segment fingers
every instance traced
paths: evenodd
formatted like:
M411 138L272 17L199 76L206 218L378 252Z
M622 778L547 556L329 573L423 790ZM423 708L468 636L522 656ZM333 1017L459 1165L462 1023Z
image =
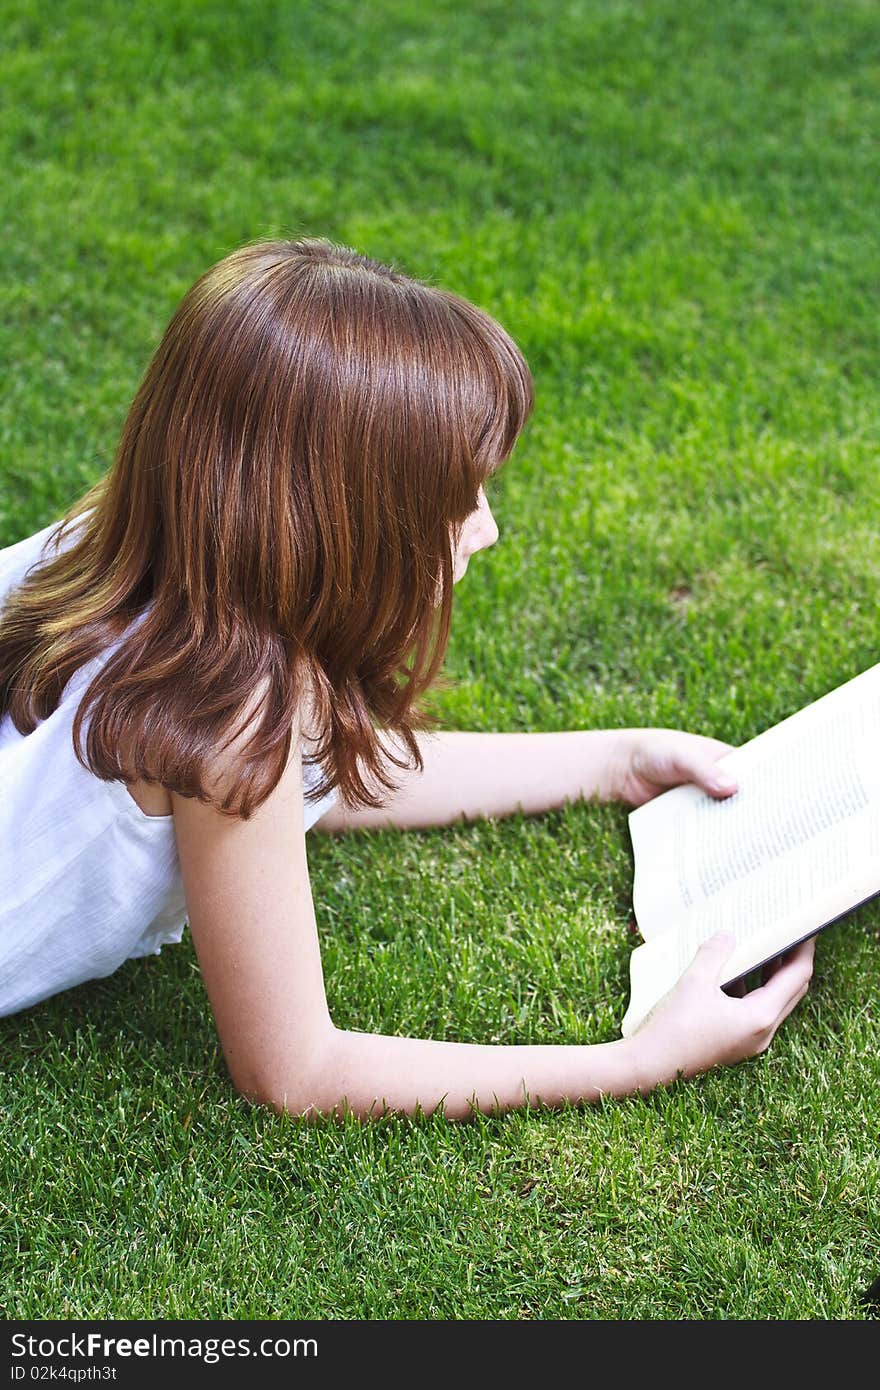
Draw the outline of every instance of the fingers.
M746 987L746 977L742 977L724 988L724 992L730 996L740 998L744 997L747 992Z
M726 745L720 745L720 750L714 753L709 749L686 770L686 776L711 795L718 797L726 797L735 793L739 788L736 780L731 773L716 764L731 749Z
M687 973L699 978L710 984L717 985L721 984L725 966L736 945L736 937L730 933L717 933L700 945L689 968Z
M738 1003L752 1015L756 1032L768 1031L770 1036L806 994L812 974L816 937L811 937L768 965L770 976L765 984L740 998L738 989L731 991L730 997L738 999ZM701 944L686 974L707 984L720 986L726 972L725 968L736 945L736 937L730 933L718 933Z
M707 789L711 794L725 797L735 794L739 789L739 785L735 778L727 771L713 766L707 772L705 783Z
M709 780L720 786L736 791L738 787L737 779L729 769L722 768L717 765L722 759L732 752L736 751L734 746L717 739L707 739L705 743L706 760L705 769Z
M751 992L742 1002L754 1016L756 1023L774 1031L806 994L812 974L816 938L810 938L782 957L766 984Z
M767 962L761 967L761 985L766 984L779 970L790 959L791 951L783 953Z

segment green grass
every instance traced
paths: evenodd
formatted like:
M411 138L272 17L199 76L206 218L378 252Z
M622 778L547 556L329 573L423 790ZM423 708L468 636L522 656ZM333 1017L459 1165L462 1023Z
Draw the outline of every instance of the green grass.
M457 685L439 701L447 727L517 729L667 724L742 742L878 660L877 150L880 25L874 4L790 0L436 3L215 3L3 0L2 163L0 546L49 524L106 468L139 377L178 298L204 268L241 242L262 235L326 234L470 297L501 319L522 344L537 377L537 413L495 492L501 543L474 561L459 591L448 668ZM880 1272L877 1028L880 910L871 904L820 938L814 987L763 1058L641 1099L498 1118L305 1125L246 1107L229 1085L190 941L0 1023L0 1309L10 1317L865 1318L857 1293ZM631 869L625 809L582 805L543 817L414 834L308 840L331 1007L340 1026L487 1042L611 1040L627 1003Z

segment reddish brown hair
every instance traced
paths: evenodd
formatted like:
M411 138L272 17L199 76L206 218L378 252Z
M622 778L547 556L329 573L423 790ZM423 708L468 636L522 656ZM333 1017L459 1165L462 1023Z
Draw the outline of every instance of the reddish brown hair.
M336 786L345 804L377 806L394 787L385 764L422 767L414 730L432 724L417 702L437 676L447 646L452 606L453 543L488 473L508 456L533 406L532 378L520 351L495 320L457 295L425 284L347 248L307 239L254 242L233 252L199 277L173 315L127 415L112 469L71 508L50 537L59 544L74 521L80 529L74 544L33 570L7 600L0 626L0 710L25 735L54 710L70 677L142 617L87 686L74 720L73 741L79 762L101 779L152 782L247 819L277 785L290 753L291 728L307 692L321 736L314 751L322 773L314 798ZM205 768L258 688L260 715L235 787L216 803L205 789ZM391 753L378 738L382 728L398 735L412 762Z

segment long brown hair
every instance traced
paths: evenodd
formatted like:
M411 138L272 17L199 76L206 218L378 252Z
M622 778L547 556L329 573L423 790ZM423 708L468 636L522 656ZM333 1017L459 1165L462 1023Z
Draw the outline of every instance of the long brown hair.
M307 691L321 736L313 754L322 775L314 799L336 787L346 805L378 806L395 786L386 765L423 767L414 731L434 724L418 705L443 663L452 616L453 545L487 475L508 456L533 407L532 377L520 351L496 321L467 301L351 250L316 238L251 242L222 259L197 280L175 311L128 412L112 468L73 505L50 535L57 548L75 523L77 540L29 573L7 600L0 623L0 709L24 735L55 710L70 676L114 641L118 645L87 687L73 722L73 743L78 761L102 780L149 781L247 819L277 785L289 757L292 726ZM205 789L205 767L258 687L261 715L234 788L216 802ZM397 735L408 755L392 754L378 735L383 728Z

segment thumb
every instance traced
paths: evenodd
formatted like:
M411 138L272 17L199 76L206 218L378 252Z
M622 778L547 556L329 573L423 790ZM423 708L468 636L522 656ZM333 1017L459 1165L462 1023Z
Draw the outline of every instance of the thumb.
M733 953L737 943L735 935L730 932L718 932L700 945L687 972L713 984L720 984L725 966Z
M711 794L720 797L724 797L734 794L739 788L736 779L728 772L718 766L716 761L701 762L696 771L695 779L698 785Z

